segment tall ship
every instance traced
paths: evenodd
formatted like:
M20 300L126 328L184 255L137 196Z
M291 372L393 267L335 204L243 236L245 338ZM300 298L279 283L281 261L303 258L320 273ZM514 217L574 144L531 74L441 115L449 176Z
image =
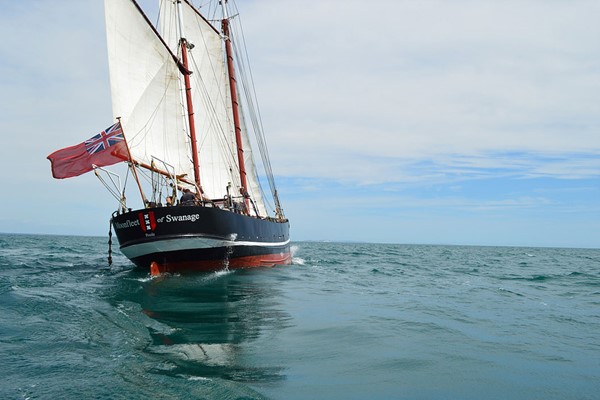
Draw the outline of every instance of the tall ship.
M121 252L136 265L154 274L291 264L289 224L281 206L271 167L243 39L234 24L239 17L225 0L215 3L215 7L203 13L212 12L212 16L204 15L188 0L161 0L156 27L135 0L104 0L113 113L116 123L83 143L49 154L54 178L62 179L93 171L118 200L118 209L112 214L111 224L119 243ZM128 166L125 186L121 187L121 178L103 167L124 161ZM130 208L125 194L127 185L133 186L140 203L137 208ZM253 148L261 155L263 171L259 179ZM261 181L268 181L269 195L262 188Z

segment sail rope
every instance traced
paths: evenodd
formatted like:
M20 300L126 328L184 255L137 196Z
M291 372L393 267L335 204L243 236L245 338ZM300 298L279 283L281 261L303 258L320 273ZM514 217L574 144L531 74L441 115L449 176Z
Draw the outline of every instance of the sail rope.
M237 24L232 24L236 37L240 36L242 47L238 46L238 41L234 41L234 49L237 55L236 59L240 65L240 72L242 76L242 82L247 101L252 110L251 115L253 119L253 125L256 129L257 140L260 142L261 149L261 155L264 151L264 160L268 175L272 177L273 175L265 137L261 114L258 105L257 96L252 71L249 60L243 27L238 14ZM237 10L237 6L235 0L233 3ZM239 27L239 33L236 32ZM274 188L274 180L272 183ZM246 76L246 70L248 74Z
M127 132L127 138L129 146L132 148L139 146L145 142L146 138L146 134L150 129L149 127L153 126L156 119L161 109L161 105L165 102L169 88L169 85L165 85L162 97L157 103L154 109L150 114L150 116L144 125L143 124L137 132ZM168 75L165 71L166 76L165 81L169 82Z
M203 148L210 138L214 139L219 149L219 153L222 157L223 162L226 164L229 175L229 180L239 187L241 183L238 174L234 174L233 171L238 171L235 144L230 140L233 136L227 134L226 130L219 118L216 103L220 99L216 99L211 98L208 88L200 74L195 74L196 85L199 89L199 94L207 112L203 119L206 123L205 134L201 136L199 147ZM192 54L191 59L195 69L199 70L196 61ZM209 137L210 132L215 133ZM220 190L226 190L223 186Z
M220 6L218 1L210 0L206 0L208 1L199 2L199 5L195 7L199 10L204 7L208 6L208 10L203 14L210 20L215 18L216 14L218 11ZM208 17L211 16L210 18Z
M195 80L200 83L197 86L202 89L201 93L203 101L207 105L211 112L209 116L210 122L210 126L216 126L216 130L221 133L220 139L224 139L221 142L223 153L227 155L229 159L229 167L231 168L238 164L236 162L236 151L232 146L233 143L229 143L227 139L226 128L221 123L219 119L215 104L215 102L211 98L206 84L200 74L196 74ZM191 59L195 69L198 70L198 66L192 53ZM224 104L227 102L222 98L222 94L219 90L219 97L221 97L220 101ZM212 67L214 72L214 68Z
M237 40L233 41L234 49L236 56L241 83L246 102L249 108L249 113L261 156L267 179L274 199L278 203L277 196L277 192L265 135L256 93L252 71L249 60L245 38L241 21L235 0L231 1L238 16L236 24L232 24L233 35L240 38L241 50Z
M249 97L247 87L248 86L245 72L245 68L238 64L237 70L240 71L241 91L248 106L250 118L255 138L258 145L258 149L270 188L274 188L271 183L272 181L269 176L270 162L266 148L265 141L261 139L265 136L260 134L263 131L259 128L257 128L257 122L255 108L251 98ZM274 211L275 209L272 203L268 200L269 198L265 193L260 180L259 183L259 188L263 200L270 209ZM234 45L234 51L237 51L237 46ZM239 59L239 54L235 57ZM244 107L241 103L239 107Z
M121 202L121 194L118 190L118 186L117 185L110 174L104 170L103 171L108 175L108 179L110 179L112 185L108 185L110 184L102 177L98 171L99 169L97 166L94 170L94 173L99 180L102 184L107 190L117 201Z
M220 147L220 151L229 171L229 177L231 182L237 187L241 187L241 180L240 175L232 171L239 171L237 155L237 146L232 139L234 138L233 123L229 114L224 115L227 119L227 126L224 126L219 116L217 109L229 110L230 106L228 96L223 90L218 90L216 94L211 94L202 74L198 74L191 75L200 91L200 96L205 106L205 111L209 111L209 115L203 117L207 121L208 127L214 128L208 130L217 133L215 139ZM208 61L213 80L216 82L223 82L223 87L227 87L226 76L218 73L221 70L215 66L211 58L202 61ZM202 43L194 43L194 46L203 45L205 52L209 52L207 41L199 22L197 31L202 35ZM189 53L195 71L201 71L192 48ZM200 147L208 140L208 136L204 134Z

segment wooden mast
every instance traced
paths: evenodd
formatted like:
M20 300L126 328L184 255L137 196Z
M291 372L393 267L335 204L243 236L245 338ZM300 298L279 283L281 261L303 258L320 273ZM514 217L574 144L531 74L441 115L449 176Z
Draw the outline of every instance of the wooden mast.
M192 152L192 158L194 170L194 180L198 191L198 195L202 194L200 178L200 173L195 126L191 84L190 79L191 72L188 66L188 56L187 52L188 48L188 43L185 37L182 12L181 0L177 0L177 14L180 32L180 44L182 52L182 62L186 72L183 72L185 87L189 129Z
M248 192L244 154L241 132L241 126L239 112L239 104L238 100L232 46L230 38L229 22L227 10L227 0L222 0L223 13L222 28L222 32L225 39L225 44L228 72L230 85L230 92L232 104L233 116L235 131L235 135L239 168L240 180L247 210L249 210Z

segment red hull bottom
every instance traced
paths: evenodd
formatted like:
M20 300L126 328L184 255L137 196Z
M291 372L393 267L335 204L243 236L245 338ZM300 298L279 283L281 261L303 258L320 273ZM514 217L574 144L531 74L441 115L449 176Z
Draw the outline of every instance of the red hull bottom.
M152 276L168 273L203 272L212 272L227 269L236 269L262 267L272 267L276 265L288 265L292 263L291 253L278 253L276 254L270 254L238 257L225 260L212 260L190 261L172 262L163 264L153 261L150 265L150 272Z

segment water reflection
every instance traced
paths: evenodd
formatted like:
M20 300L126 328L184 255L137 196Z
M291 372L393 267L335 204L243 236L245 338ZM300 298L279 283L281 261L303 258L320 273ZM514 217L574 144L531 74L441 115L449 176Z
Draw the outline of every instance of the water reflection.
M150 342L143 352L160 359L155 372L172 375L194 377L213 377L246 382L264 382L284 379L284 367L265 365L261 353L269 343L269 338L288 325L290 317L279 305L280 292L269 278L270 270L249 270L149 279L139 271L132 271L123 279L119 299L114 299L121 304L132 302L140 306L137 312L141 315L150 337Z

